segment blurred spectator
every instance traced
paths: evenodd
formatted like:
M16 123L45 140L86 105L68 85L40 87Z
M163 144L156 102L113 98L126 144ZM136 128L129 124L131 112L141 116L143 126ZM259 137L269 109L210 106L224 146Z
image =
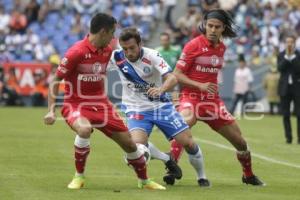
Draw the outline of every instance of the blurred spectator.
M27 26L27 20L25 15L19 11L18 10L14 10L11 15L11 16L10 20L9 25L11 29L21 33L24 32L24 31Z
M282 111L286 142L289 144L292 143L292 130L290 118L291 114L291 103L293 100L295 112L297 119L297 126L298 144L300 144L300 89L299 91L300 85L300 52L295 49L295 37L292 35L288 35L285 40L286 47L284 51L279 54L278 59L278 69L280 73L280 78L278 88L278 92L280 96L281 111Z
M167 63L168 63L171 68L174 69L176 65L176 63L179 58L181 54L181 49L179 46L175 46L171 45L171 37L169 33L165 32L164 32L160 34L160 45L162 45L156 48L156 49ZM174 105L178 105L179 101L179 87L178 85L173 89L172 94L172 98Z
M245 55L240 55L239 58L239 67L236 69L234 77L234 86L233 91L235 95L233 102L233 104L230 110L231 113L234 114L236 107L239 101L242 101L241 111L241 115L245 114L244 113L244 108L245 104L247 101L247 97L248 93L250 90L250 85L253 81L253 77L251 71L247 66L244 56Z
M40 70L35 71L33 75L34 76L34 80L35 86L34 88L31 96L32 100L32 105L35 106L46 106L46 102L48 93L47 74L45 71L40 69Z
M9 31L9 30L8 27L9 29L10 16L9 14L5 12L4 8L0 3L0 32L3 33L7 34Z
M165 0L163 1L165 8L166 6L166 12L165 19L164 19L166 24L170 26L169 27L173 30L175 29L175 25L174 25L172 16L172 12L176 5L177 1L178 0Z
M80 13L76 13L74 17L73 19L72 17L71 26L71 32L72 34L77 35L83 36L84 34L84 24L82 20L81 19L81 15Z
M5 95L6 106L7 105L22 105L22 103L19 93L20 95L19 81L16 75L16 69L13 67L11 67L8 72L7 77L5 77L5 84L6 86L4 91Z
M181 48L178 46L171 45L171 37L169 33L165 32L164 32L160 34L160 46L155 49L161 54L161 55L164 59L169 65L172 69L174 69L176 65L176 63L180 56L181 52Z
M32 22L37 21L39 13L40 7L39 2L38 4L37 0L30 0L30 1L27 5L25 9L25 14L27 18L29 25Z
M39 10L38 16L38 20L41 24L42 21L43 23L44 21L47 16L49 11L50 11L50 7L49 0L44 0L42 5L41 6Z
M45 37L42 41L42 43L37 44L35 48L34 49L35 55L35 59L39 61L43 61L48 59L51 55L56 53L56 51L52 43L46 38Z
M4 74L4 70L1 64L0 66L0 105L3 105L4 104L3 95L5 84Z
M263 86L266 91L267 101L268 99L269 105L269 111L271 115L278 113L279 113L279 96L277 91L279 80L280 75L278 72L276 67L271 67L270 71L267 73L263 81ZM278 111L276 112L275 113L275 108Z
M96 12L106 12L107 10L110 6L110 1L106 0L73 0L73 5L76 11L81 14L93 14Z

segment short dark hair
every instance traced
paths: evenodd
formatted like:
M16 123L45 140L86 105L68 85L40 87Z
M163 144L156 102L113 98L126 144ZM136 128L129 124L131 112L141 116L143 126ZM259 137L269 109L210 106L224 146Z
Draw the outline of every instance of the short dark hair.
M117 22L115 18L114 17L104 13L97 13L92 19L90 23L90 33L94 34L98 33L101 29L105 29L107 32L107 30L111 30Z
M220 9L213 9L205 13L203 18L204 22L199 28L201 32L205 34L206 33L205 24L208 19L213 18L220 19L218 20L222 21L225 27L224 31L222 34L223 37L227 37L232 38L237 36L237 32L239 28L235 23L231 14L228 12L224 10Z
M285 36L285 40L288 38L292 38L295 42L297 37L294 35L296 34L290 33Z
M162 36L167 36L169 40L170 38L170 34L166 32L163 32L159 35Z
M127 41L132 38L134 38L136 40L137 44L140 44L142 40L141 37L141 36L138 30L136 29L138 28L132 27L127 27L129 28L124 28L121 32L119 38L120 41Z

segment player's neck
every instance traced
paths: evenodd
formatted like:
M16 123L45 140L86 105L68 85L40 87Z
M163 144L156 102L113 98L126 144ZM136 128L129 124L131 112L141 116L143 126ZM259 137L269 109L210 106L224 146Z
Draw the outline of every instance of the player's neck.
M104 48L105 47L104 44L101 43L102 41L97 42L96 36L91 34L90 34L88 38L89 41L95 48L100 49Z

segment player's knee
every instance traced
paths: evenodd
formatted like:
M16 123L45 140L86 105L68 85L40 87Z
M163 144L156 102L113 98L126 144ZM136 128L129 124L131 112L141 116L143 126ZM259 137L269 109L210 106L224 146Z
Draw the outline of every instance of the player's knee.
M77 128L77 133L80 137L85 138L89 138L92 132L92 127L86 126L85 127L81 127Z

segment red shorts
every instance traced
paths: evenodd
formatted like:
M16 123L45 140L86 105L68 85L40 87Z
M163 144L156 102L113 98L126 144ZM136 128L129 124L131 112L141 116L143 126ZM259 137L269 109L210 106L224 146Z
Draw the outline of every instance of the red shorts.
M80 104L64 103L64 104L61 110L62 115L67 123L71 127L74 121L80 117L84 117L89 120L93 128L95 128L101 131L106 135L110 137L114 132L123 132L128 131L128 129L124 122L118 113L110 102L106 102L101 104L94 104L86 103Z
M180 97L180 102L179 111L181 111L185 109L191 109L194 113L197 119L203 121L208 124L211 128L217 131L218 130L222 127L226 125L228 125L234 123L235 121L234 117L228 112L223 101L222 100L218 98L206 100L201 101L199 97L192 97L185 95L184 95Z

